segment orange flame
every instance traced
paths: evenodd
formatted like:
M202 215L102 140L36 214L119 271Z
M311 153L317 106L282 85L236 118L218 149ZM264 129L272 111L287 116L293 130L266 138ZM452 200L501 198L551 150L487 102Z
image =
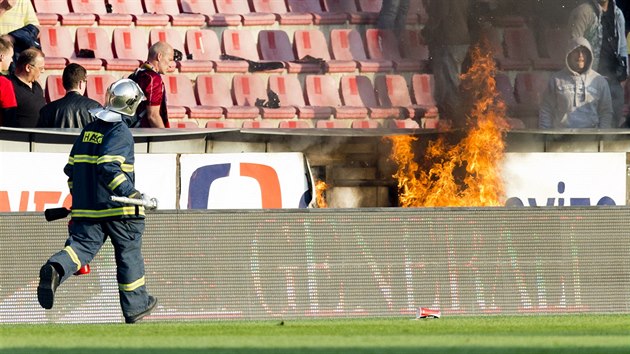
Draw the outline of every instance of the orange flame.
M451 146L441 137L434 141L429 142L425 156L426 164L430 167L428 171L420 169L420 165L415 160L412 144L417 138L409 136L400 136L388 137L392 143L391 159L399 166L394 178L398 180L399 204L403 207L433 207L456 206L462 207L485 206L502 206L505 198L500 168L504 155L505 145L503 137L507 128L505 103L500 100L494 78L496 67L491 52L475 47L472 51L472 66L468 72L462 76L462 86L468 94L473 96L473 105L468 118L470 127L465 138L455 146Z
M317 206L320 208L328 208L328 205L326 200L325 191L327 190L328 186L324 181L318 180L315 185L316 197Z

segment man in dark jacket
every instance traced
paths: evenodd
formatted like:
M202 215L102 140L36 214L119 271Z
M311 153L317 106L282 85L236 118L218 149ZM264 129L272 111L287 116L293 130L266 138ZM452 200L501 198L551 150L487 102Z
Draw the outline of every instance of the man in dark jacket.
M89 112L90 109L102 107L98 102L83 95L86 89L87 75L86 69L80 65L75 63L71 63L65 67L62 76L63 87L66 91L66 95L62 98L51 102L44 106L40 111L37 127L50 128L82 128L95 119Z
M115 81L107 90L105 108L92 111L96 119L85 127L74 144L64 171L67 176L73 203L68 237L64 249L51 256L40 270L40 280L37 292L40 305L47 310L53 308L56 288L94 258L107 238L111 239L115 254L120 305L126 323L135 323L151 312L157 304L157 299L149 295L145 285L144 262L141 251L142 237L144 229L144 207L112 201L111 196L125 197L142 200L143 196L135 187L134 159L134 140L128 125L140 102L146 98L136 83L128 79Z

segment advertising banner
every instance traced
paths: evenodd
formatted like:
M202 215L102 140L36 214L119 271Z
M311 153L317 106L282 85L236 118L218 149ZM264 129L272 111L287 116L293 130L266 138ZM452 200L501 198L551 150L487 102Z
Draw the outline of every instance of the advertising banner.
M506 206L571 206L626 205L626 153L507 153L503 173L504 184L507 198Z
M311 201L308 172L303 153L239 153L237 154L220 154L182 155L180 161L181 183L180 209L212 209L305 208Z

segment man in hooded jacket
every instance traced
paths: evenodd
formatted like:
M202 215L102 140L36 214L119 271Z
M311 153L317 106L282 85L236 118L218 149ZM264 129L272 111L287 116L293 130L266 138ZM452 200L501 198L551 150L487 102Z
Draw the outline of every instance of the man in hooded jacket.
M589 42L583 37L570 39L566 60L566 67L552 75L545 91L539 113L539 128L543 129L566 128L594 128L607 129L612 127L613 108L609 86L605 78L592 69L593 55Z

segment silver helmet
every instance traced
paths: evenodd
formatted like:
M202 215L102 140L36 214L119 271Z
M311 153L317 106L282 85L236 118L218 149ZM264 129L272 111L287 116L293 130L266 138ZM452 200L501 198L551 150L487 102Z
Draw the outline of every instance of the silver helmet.
M124 115L131 116L135 115L137 109L140 103L146 99L141 89L137 84L137 83L130 79L121 79L111 84L106 93L105 104L105 109L111 111L119 113Z

